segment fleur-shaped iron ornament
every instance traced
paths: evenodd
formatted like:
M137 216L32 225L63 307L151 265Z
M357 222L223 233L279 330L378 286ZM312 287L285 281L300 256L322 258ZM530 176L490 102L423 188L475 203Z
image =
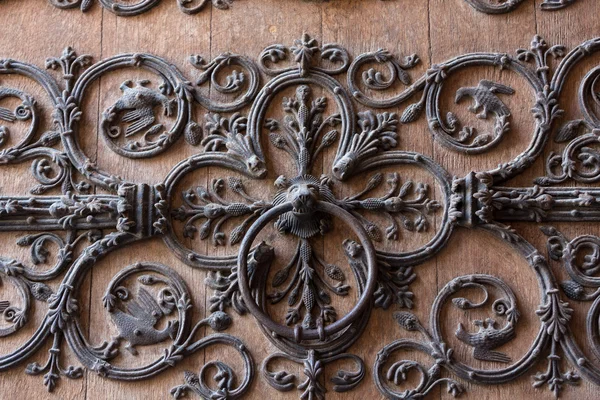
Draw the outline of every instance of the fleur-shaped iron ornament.
M573 309L561 297L561 291L572 301L592 301L587 330L592 351L598 352L600 240L588 235L570 241L553 228L545 228L550 258L563 263L569 278L558 286L543 256L507 224L511 221L598 221L600 190L549 185L570 180L595 183L600 175L594 148L600 127L594 107L600 70L593 68L583 80L579 95L583 118L565 123L554 136L556 143L568 142L563 155L550 155L547 176L539 178L533 187L513 188L500 185L528 169L541 154L562 111L558 102L567 75L578 62L600 50L600 39L591 39L567 53L563 46L550 46L538 36L517 54L479 53L463 55L431 67L421 78L413 80L410 71L420 61L416 55L398 58L383 49L353 57L339 44L320 44L307 34L290 46L278 44L266 47L256 61L228 52L208 61L196 55L189 60L199 71L197 80L187 79L171 62L150 54L120 54L92 65L90 56L79 56L69 47L60 58L47 59L47 68L62 71L62 80L31 64L9 59L0 60L0 74L23 75L39 83L51 99L53 127L41 133L39 122L45 111L32 96L18 88L0 87L0 165L31 162L36 185L29 196L0 195L0 231L28 231L16 244L30 248L30 262L0 256L0 279L4 289L13 288L18 295L0 299L0 312L8 325L0 329L0 338L19 332L29 322L34 304L47 303L47 313L33 336L11 353L0 357L0 371L28 359L52 337L52 347L46 364L30 363L25 372L44 376L44 384L52 391L61 376L80 378L84 368L61 365L60 355L66 344L85 368L112 379L134 380L152 377L211 344L231 345L243 360L244 374L239 380L234 369L220 361L209 361L196 372L185 372L183 383L170 391L176 398L192 392L203 398L234 399L244 396L254 375L255 364L241 339L223 333L235 320L227 312L253 316L268 338L280 351L262 360L262 377L278 391L300 389L302 398L323 399L330 386L324 381L327 365L341 361L353 363L353 370L340 370L330 378L334 391L347 392L361 383L367 371L362 358L348 351L366 327L373 307L410 309L420 299L412 289L420 264L437 256L457 228L484 230L523 257L540 283L539 333L529 349L519 357L509 348L521 322L517 296L511 287L497 277L473 273L449 281L434 299L427 327L406 310L393 315L403 329L421 334L421 340L401 338L380 350L374 368L374 383L385 396L402 399L421 398L441 384L454 396L464 392L464 384L441 375L442 368L471 383L500 384L524 374L548 352L548 369L534 376L534 386L548 385L554 394L583 377L600 384L598 368L581 352L570 331ZM481 65L507 69L524 78L534 92L532 115L535 127L530 144L521 154L491 170L453 177L429 157L403 149L402 127L425 119L434 139L451 151L469 154L486 152L510 135L510 96L515 90L500 82L479 80L450 94L462 108L471 100L471 111L491 127L487 134L475 131L450 112L442 115L443 84L457 71ZM91 83L116 69L144 69L155 77L114 87L115 101L105 109L99 127L109 148L124 158L149 158L165 152L181 137L199 151L178 163L162 182L152 185L128 181L90 162L79 143L81 105ZM161 237L177 258L189 266L207 271L210 314L192 324L193 293L173 267L142 260L119 271L108 285L101 303L116 335L97 345L91 344L79 316L85 305L76 298L87 273L108 253L152 237ZM482 363L502 363L502 369L477 369L455 359L441 328L445 303L465 312L489 310L493 314L469 324L456 321L455 340ZM163 346L163 354L148 364L127 369L111 361L127 349L133 358L149 346ZM331 253L314 244L336 227L346 232L338 247L343 262L331 262ZM190 184L190 173L212 167L226 168L236 176L214 178L208 185ZM435 361L429 369L411 359L389 363L391 354L405 349L423 352ZM294 172L274 177L267 155L290 160ZM276 358L291 361L304 367L304 378L273 369ZM385 250L392 241L402 240L422 234L426 243L400 251ZM286 261L270 241L282 234L295 243ZM207 83L233 100L220 104L203 95L199 88ZM339 195L346 181L365 176L364 188L353 194ZM410 370L422 374L416 388L400 391ZM429 183L410 180L402 167L420 168ZM405 88L390 98L366 94L391 89L397 82ZM212 242L207 254L195 251L193 243L204 240ZM222 257L211 250L218 245L235 251ZM484 300L474 300L462 291L479 290ZM560 357L572 364L574 371L562 372ZM275 229L264 241L256 240L267 227ZM320 166L323 154L332 154L330 165ZM202 326L217 333L199 338ZM283 312L273 313L271 305L285 304ZM278 118L267 118L267 110L277 109ZM57 288L49 281L63 278ZM355 113L357 103L367 109ZM376 65L388 66L386 75ZM336 302L337 297L356 300ZM249 105L248 116L240 114Z

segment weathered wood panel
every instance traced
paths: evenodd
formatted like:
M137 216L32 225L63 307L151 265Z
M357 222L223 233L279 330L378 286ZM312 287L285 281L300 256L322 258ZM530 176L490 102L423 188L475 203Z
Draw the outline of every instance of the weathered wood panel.
M0 4L0 56L41 65L68 45L98 60L125 52L150 52L175 64L186 76L195 77L200 73L187 62L190 55L199 54L208 60L228 51L255 59L266 46L276 43L290 44L307 32L321 43L340 43L353 56L383 48L397 55L418 54L422 62L408 72L416 80L432 65L465 53L494 51L513 54L517 48L527 48L533 36L539 34L551 44L564 44L568 49L598 35L597 20L600 4L583 0L554 14L540 10L541 0L523 3L515 12L502 15L483 15L461 0L394 1L340 0L325 3L290 0L237 0L228 11L210 7L194 16L183 15L173 2L164 1L145 14L129 18L119 17L95 4L90 11L60 10L41 0L23 2L6 0ZM415 268L418 278L410 287L415 296L413 312L427 325L431 306L439 290L456 276L474 273L489 273L503 279L516 293L522 317L515 341L501 349L515 360L528 349L540 325L535 311L539 305L538 285L525 260L492 237L477 230L457 229L447 246L439 255ZM448 150L433 139L424 117L414 124L399 125L399 149L425 154L455 176L488 169L514 158L529 144L534 126L531 116L532 92L522 78L508 71L482 67L453 75L443 90L442 109L455 112L460 118L479 123L463 104L454 105L454 94L459 87L476 85L483 78L511 85L516 95L503 98L512 111L510 135L492 151L472 157ZM130 382L111 381L87 370L81 380L62 379L52 395L48 395L38 376L24 375L25 364L2 373L0 381L0 397L33 398L146 399L167 398L169 389L183 382L183 370L198 371L206 362L217 359L227 362L241 375L238 353L215 346L185 359L180 364L150 380ZM116 72L92 85L86 94L79 138L84 152L101 168L129 180L154 184L161 182L176 163L200 151L180 140L159 156L144 160L127 159L112 152L98 132L103 112L120 97L119 85L125 80L155 79L138 69ZM162 240L156 238L121 249L98 262L80 290L81 318L91 342L96 345L118 334L101 304L108 282L123 267L141 260L159 262L174 268L187 283L193 295L194 321L208 316L210 291L205 285L206 272L188 267L172 254ZM382 398L373 381L372 368L380 348L400 337L412 335L399 328L392 315L397 305L388 310L374 309L365 332L350 350L362 357L368 370L363 382L350 393L334 393L329 379L340 365L326 366L327 398ZM251 316L233 314L234 323L227 333L241 338L253 355L257 371L246 398L298 398L300 391L278 392L269 386L258 371L264 357L276 351ZM514 382L496 386L466 385L465 398L506 399L532 397L551 398L548 388L533 389L530 374L547 369L545 359ZM26 195L35 182L26 164L2 166L0 195ZM269 173L265 180L250 184L250 193L265 198L276 192L272 183L281 174L291 171L288 158L275 148L266 149ZM472 363L471 348L462 345L454 336L458 318L465 326L486 315L445 309L444 332L458 359ZM595 57L579 65L568 81L561 99L565 122L579 116L577 93L581 79L600 59ZM30 336L45 313L44 307L35 307L30 323L16 335L0 340L0 354L8 353ZM551 150L562 151L564 146L550 142L543 154L529 169L509 183L513 186L531 186L534 178L545 175L544 163ZM346 260L338 249L348 233L338 225L332 234L320 240L318 247L340 264ZM181 190L210 183L212 179L233 175L215 166L190 175L181 184ZM546 239L536 223L516 223L513 228L545 255ZM382 172L399 172L403 180L430 183L437 199L442 195L434 180L419 168L385 168ZM28 250L16 247L17 233L1 233L0 255L28 260ZM561 223L554 225L569 238L585 234L600 235L597 223ZM28 80L1 76L0 84L24 88L41 101L43 110L51 110L41 90ZM574 304L574 333L581 347L586 349L585 316L589 304ZM117 364L132 365L161 356L159 347L148 346L136 357L124 351ZM597 388L583 379L579 388L566 387L561 398L596 399ZM372 174L365 174L335 188L339 199L361 190ZM210 243L184 239L197 253L234 254L235 247L216 248ZM422 245L429 236L404 237L387 250L405 250ZM330 147L316 163L317 169L327 174L336 152ZM268 108L267 117L282 118L280 97ZM64 344L61 365L78 364ZM206 84L205 93L216 101L228 98ZM428 395L435 399L452 397L438 386ZM550 263L559 280L567 279L559 262ZM50 342L30 361L45 362ZM286 364L287 370L302 376L302 365ZM196 120L203 121L206 112L199 107L194 110ZM402 113L407 103L384 111ZM49 129L51 125L49 112L41 123ZM409 353L415 360L428 362L427 357ZM489 367L490 363L475 361L474 366ZM284 259L292 250L282 249L280 254ZM409 376L409 384L417 383L416 376ZM345 74L339 79L345 87ZM437 219L432 228L440 228ZM367 108L357 105L357 112Z

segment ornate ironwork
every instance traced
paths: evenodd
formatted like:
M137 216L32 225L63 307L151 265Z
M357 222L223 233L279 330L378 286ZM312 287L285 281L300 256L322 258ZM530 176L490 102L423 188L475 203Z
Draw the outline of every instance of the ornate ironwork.
M71 9L78 8L83 12L88 11L96 1L98 1L103 8L119 16L133 16L145 13L154 7L160 4L161 0L137 0L133 2L123 2L122 0L48 0L53 6L63 9ZM478 11L488 14L500 14L510 12L516 9L524 0L462 0ZM180 10L188 15L199 13L210 5L221 10L226 10L234 6L234 0L176 0ZM542 10L547 10L552 11L561 9L573 4L577 0L543 0L540 6ZM319 3L326 2L330 0L304 0Z
M518 7L525 0L464 0L477 10L489 14L500 14L512 11ZM573 4L577 0L543 0L539 7L543 10L547 10L552 11L561 9Z
M589 102L596 100L597 67L584 78L580 94L583 117L557 129L556 140L579 152L574 163L571 149L562 156L550 155L549 174L528 188L507 188L500 184L528 169L541 154L562 112L558 103L565 79L576 64L600 49L600 38L590 40L568 52L561 46L549 46L539 36L517 54L493 53L465 54L433 67L413 82L409 72L419 61L415 55L400 59L383 50L352 57L340 44L321 44L306 34L292 45L269 45L256 61L227 52L208 62L195 55L190 62L201 71L195 83L165 59L149 54L121 54L96 63L68 48L60 57L48 59L46 67L62 72L63 83L36 65L9 59L0 60L0 74L22 75L40 84L52 104L53 128L41 133L38 122L44 111L34 97L18 88L0 87L1 164L32 162L32 174L38 182L29 196L0 196L0 231L29 231L17 244L30 247L32 265L49 263L49 243L59 247L55 265L42 271L22 260L0 257L0 280L14 287L22 303L0 300L0 310L9 326L0 330L0 336L12 335L27 323L34 303L48 302L48 311L33 336L11 353L0 357L0 371L27 360L52 336L53 343L46 365L29 364L27 374L44 374L44 382L52 391L59 377L79 378L83 368L60 365L64 340L83 367L113 379L134 380L152 377L210 344L233 346L242 358L245 371L238 383L233 369L220 361L209 362L197 373L185 372L185 383L170 391L176 398L190 391L204 398L240 398L254 376L254 362L241 340L222 332L234 321L227 311L253 315L269 340L281 351L262 360L262 377L278 391L301 390L301 398L325 398L324 365L344 360L354 363L354 371L339 370L331 379L334 391L345 392L359 385L367 370L362 359L349 351L365 327L373 307L412 308L415 298L410 286L416 278L416 267L439 254L456 228L484 230L509 245L527 261L540 284L539 333L525 355L515 362L501 349L514 339L519 317L518 297L506 283L494 276L479 274L456 277L435 298L427 326L406 310L393 315L403 329L420 332L423 340L401 338L381 349L374 367L375 384L389 398L420 398L441 383L455 396L465 389L456 379L440 377L442 366L463 381L499 385L527 372L549 351L549 369L535 376L534 386L548 385L557 395L565 383L576 383L580 376L600 385L600 369L579 349L570 330L571 308L561 297L561 289L571 301L596 301L599 239L588 235L571 241L548 227L550 258L562 261L571 279L558 286L542 254L504 223L512 221L598 221L600 214L598 189L554 187L548 185L568 180L596 182L598 164L591 144L597 139L598 121ZM508 70L523 78L535 94L532 111L535 126L530 143L521 154L493 169L454 178L429 157L401 149L401 127L426 115L433 138L450 150L467 154L486 152L509 135L510 110L503 100L515 90L499 82L482 81L476 86L459 88L454 96L457 103L471 97L471 111L485 122L491 117L492 133L479 133L450 112L443 116L440 103L445 80L459 70L485 65ZM210 315L192 323L192 295L182 278L171 267L142 260L117 272L104 292L103 307L118 334L99 345L92 344L81 325L78 291L87 273L107 254L150 237L160 237L184 264L210 272L205 284L214 291L209 300ZM81 104L91 83L115 70L144 69L157 78L126 82L113 90L121 97L103 112L99 127L109 148L121 157L150 158L166 151L181 137L199 150L175 166L162 182L150 185L128 181L91 163L79 144ZM190 172L219 166L259 183L269 177L265 146L290 158L295 170L291 176L273 177L274 196L254 197L240 177L214 178L209 185L181 188ZM477 320L475 328L458 323L455 338L471 349L474 359L507 364L503 369L477 369L456 360L441 331L442 308L448 301L463 311L490 307L496 317ZM434 194L428 183L409 180L400 172L372 174L360 192L342 197L338 189L347 179L387 167L419 167L438 188ZM348 262L332 264L315 244L316 238L328 234L334 224L346 226L347 238L338 245ZM165 354L145 365L127 369L110 362L124 349L135 356L141 347L161 344ZM282 266L271 243L256 240L268 224L297 244ZM391 353L405 349L422 351L436 361L431 368L407 360L386 365ZM386 251L387 243L409 236L436 229L418 249ZM233 255L201 254L189 246L189 240L210 240L214 246L239 246ZM597 300L588 317L588 335L593 352L599 352ZM274 358L303 364L305 379L273 369ZM321 153L338 143L327 175L320 175L315 166ZM393 386L402 384L408 370L416 370L423 376L416 388L403 391ZM214 89L235 98L223 103L208 99L200 89L210 81ZM336 309L334 298L351 294L356 300L347 311ZM367 94L392 88L396 82L406 88L388 99ZM466 289L480 290L485 300L475 301L460 292ZM284 316L271 312L270 306L286 302ZM561 356L573 365L575 372L561 372ZM200 327L206 326L219 333L198 338ZM194 116L194 104L204 109L204 123ZM17 128L26 126L21 141L11 139ZM279 109L281 117L267 119L267 110ZM209 370L216 370L215 385L207 383ZM384 229L373 216L379 214L388 221ZM48 280L63 277L58 288L52 288ZM109 194L90 194L94 186ZM368 110L356 114L357 102ZM581 266L578 253L588 251ZM345 73L347 89L339 80ZM45 193L60 188L61 195ZM399 116L389 109L403 109ZM378 71L387 66L390 75ZM560 165L564 174L553 172ZM248 105L248 116L240 113Z

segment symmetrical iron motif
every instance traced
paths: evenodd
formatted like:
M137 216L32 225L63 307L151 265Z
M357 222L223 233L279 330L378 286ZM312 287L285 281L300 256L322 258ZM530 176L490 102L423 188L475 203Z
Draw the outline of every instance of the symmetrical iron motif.
M122 0L48 0L53 6L63 9L71 9L78 8L84 12L89 10L96 1L100 2L101 6L110 12L120 16L133 16L145 13L154 7L160 4L161 0L138 0L131 2L125 2ZM516 9L524 0L463 0L478 11L488 14L500 14L510 12ZM187 14L195 14L203 10L210 4L216 8L223 10L229 9L233 5L235 0L176 0L180 10ZM577 0L543 0L540 6L542 10L558 10L573 4ZM331 0L305 0L303 1L326 2Z
M262 377L278 391L300 390L302 399L324 399L324 365L342 360L353 362L354 371L339 370L331 379L334 391L343 392L356 388L367 372L362 358L347 351L364 330L373 307L412 307L415 300L409 285L416 279L415 267L438 254L458 227L485 231L509 245L527 261L540 284L539 333L525 355L514 362L502 348L514 339L520 315L517 295L501 278L483 274L460 276L447 283L434 300L427 327L407 310L393 315L404 330L421 332L423 340L399 339L380 350L373 372L376 385L385 397L400 399L421 398L441 383L455 396L465 390L461 382L440 376L442 366L462 380L485 384L505 383L525 373L548 352L548 370L535 375L534 386L547 385L558 395L564 383L576 383L580 376L600 385L600 369L578 347L568 325L573 311L561 297L561 290L572 301L594 301L588 317L588 338L594 353L600 357L598 280L600 238L586 235L570 241L553 228L547 228L550 258L562 261L570 278L559 286L543 256L504 222L515 221L600 221L599 189L548 186L568 180L590 184L600 181L600 157L591 147L598 139L600 120L593 108L600 69L594 67L582 81L580 96L583 118L563 124L554 137L557 142L569 142L562 155L549 155L548 174L528 189L499 186L527 169L540 156L562 111L558 102L566 78L577 63L600 50L600 38L592 39L568 52L561 46L549 46L538 36L516 54L470 53L433 66L414 83L408 71L420 61L416 55L399 59L383 49L354 58L339 44L321 45L307 34L290 46L270 45L254 60L227 52L208 62L195 55L190 62L202 72L194 84L167 60L150 54L122 54L95 63L67 48L60 57L47 59L46 68L62 71L63 84L37 66L10 59L0 60L0 74L21 75L41 85L53 106L51 130L39 132L43 108L34 97L18 88L0 86L0 162L7 165L30 161L37 184L28 196L0 196L0 231L32 231L17 243L31 248L31 263L0 257L0 280L14 288L22 302L0 301L0 309L7 325L0 330L0 336L12 335L27 323L35 302L49 303L45 317L33 335L10 354L0 356L0 371L27 360L52 336L53 342L46 365L29 364L27 374L44 374L44 383L52 391L59 377L80 378L84 369L60 364L64 340L85 368L112 379L133 380L149 378L211 344L231 345L242 357L245 373L239 382L232 368L221 361L208 362L198 373L185 372L185 382L170 391L177 398L191 391L203 398L235 399L243 395L254 375L254 362L241 340L221 332L197 339L201 326L224 332L233 321L227 310L254 316L268 339L280 350L262 361ZM536 94L532 110L535 126L530 144L519 156L488 171L473 172L462 178L452 178L440 165L422 154L400 150L402 124L414 123L425 113L433 138L451 151L473 154L489 151L509 134L511 111L503 101L515 91L505 84L484 80L456 91L455 100L485 121L493 118L491 133L480 133L450 112L443 115L440 104L444 82L457 71L478 66L498 67L522 77ZM211 315L192 323L193 294L173 268L144 260L122 269L109 283L101 302L118 335L98 345L92 344L81 325L78 291L86 275L104 255L151 237L160 237L184 264L210 272L205 284L214 291L209 299ZM157 79L127 81L114 90L121 97L103 112L99 128L109 148L122 157L149 158L167 151L181 136L199 151L178 163L162 182L153 185L130 182L96 166L79 146L81 104L91 83L114 71L144 69ZM276 193L270 198L252 196L245 181L237 177L215 178L206 186L180 187L191 172L219 166L260 183L269 175L264 147L289 157L296 172L274 179ZM501 369L476 369L456 359L441 330L442 308L448 301L462 311L491 308L496 317L475 321L476 328L458 322L455 335L482 362L507 364ZM430 175L438 190L433 192L427 183L410 181L400 172L372 174L360 192L340 197L338 188L348 179L383 167L415 166ZM345 226L349 237L339 245L348 265L330 264L314 239L328 234L334 224ZM125 349L135 356L145 345L164 345L164 354L151 363L130 369L110 362ZM269 224L296 244L289 260L279 266L276 248L256 239ZM404 349L421 351L436 360L431 368L406 360L387 365L391 353ZM400 252L384 250L389 242L435 230L421 247ZM236 254L224 256L196 253L187 240L210 240L213 246L238 246ZM276 358L303 364L305 379L272 368ZM330 174L318 175L316 162L338 142ZM234 97L230 102L215 102L199 90L210 80L215 91ZM417 388L401 391L398 387L412 368L423 376ZM350 296L356 299L347 311L336 310L334 298ZM369 95L398 84L406 88L390 98ZM476 302L459 293L465 289L479 290L485 299ZM562 372L560 360L563 355L576 371ZM288 303L284 316L273 312L271 305ZM205 110L203 124L194 117L195 104ZM385 229L374 221L377 213L388 221ZM282 117L267 118L267 110L280 110ZM43 270L34 267L53 259L54 265ZM208 383L207 371L215 369L214 384ZM58 277L63 280L55 290L49 281ZM51 258L49 244L58 247L58 254ZM94 186L109 194L90 194ZM367 110L356 114L356 102ZM404 107L400 116L388 110ZM336 78L346 73L346 86ZM247 117L239 112L249 105ZM46 194L59 188L61 195ZM388 67L388 77L378 69ZM280 108L274 101L284 96Z

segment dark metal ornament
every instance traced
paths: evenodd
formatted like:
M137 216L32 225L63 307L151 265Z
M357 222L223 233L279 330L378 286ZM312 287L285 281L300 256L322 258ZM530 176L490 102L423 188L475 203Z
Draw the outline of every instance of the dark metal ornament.
M194 84L171 63L151 54L121 54L96 63L68 48L60 57L47 60L47 67L62 72L62 80L33 65L9 59L0 60L0 73L30 77L44 89L52 104L53 129L40 133L38 122L44 111L33 97L17 88L0 87L0 164L31 162L36 185L29 196L0 196L0 231L30 231L17 244L31 248L31 263L0 257L0 281L18 293L20 305L0 298L0 311L9 326L0 330L2 338L22 329L37 301L48 303L48 311L33 336L11 353L0 357L0 371L27 360L52 337L53 343L46 365L29 364L27 374L44 374L44 382L52 391L59 377L81 378L82 367L63 367L59 358L65 341L83 367L112 379L131 380L150 378L212 343L234 347L242 359L244 374L239 380L231 367L219 361L208 362L198 373L185 372L184 383L170 391L176 398L190 391L203 398L240 399L254 377L254 363L242 340L223 333L233 321L227 310L253 315L268 339L281 351L262 360L262 377L278 391L300 389L302 398L325 398L324 365L344 360L354 363L353 371L339 370L331 379L334 391L345 392L359 385L367 371L362 359L349 351L366 326L373 307L412 307L415 300L410 284L416 279L416 267L442 250L455 229L479 229L508 244L528 262L540 285L539 334L521 359L514 361L502 349L514 339L520 313L514 290L497 277L477 273L455 278L441 290L433 304L427 326L406 310L393 315L403 329L421 332L422 340L400 339L382 348L374 368L375 384L389 398L420 398L438 384L445 384L453 395L465 391L457 379L440 377L441 367L465 381L484 384L503 384L527 372L549 351L548 370L535 375L534 386L548 385L558 395L564 383L576 383L580 376L600 385L600 369L582 354L570 331L571 307L561 299L560 290L575 301L594 301L588 317L588 335L593 352L599 352L596 277L600 239L586 235L571 241L548 227L550 258L562 261L571 279L559 286L541 254L505 223L512 221L598 221L600 213L598 189L548 186L569 180L594 183L600 175L594 149L600 127L594 112L599 69L592 69L581 83L580 100L583 117L558 129L554 140L568 143L562 156L550 155L547 176L537 179L535 186L520 189L500 185L529 168L542 153L562 112L558 101L568 73L579 61L600 50L600 38L590 40L568 52L561 46L550 46L538 36L514 55L502 53L465 54L433 67L413 83L409 71L418 61L416 54L399 60L383 49L353 57L339 44L322 45L306 34L291 45L268 45L256 61L227 52L208 62L195 55L190 62L202 72ZM502 100L515 91L502 83L483 80L476 86L460 88L450 96L492 125L490 133L478 133L449 112L443 115L440 105L444 82L454 72L476 66L491 66L509 70L524 78L535 94L533 112L535 126L530 144L518 157L493 169L452 178L443 168L425 155L399 149L401 127L426 115L433 138L450 150L469 154L486 152L509 134L510 110ZM99 168L83 153L78 140L82 101L90 84L113 70L141 68L157 77L115 88L121 97L104 111L99 128L110 149L124 158L150 158L168 150L182 136L190 146L201 146L197 153L177 164L162 182L153 185L130 182ZM150 237L160 237L182 263L210 272L206 284L213 292L209 300L211 314L192 323L192 293L173 268L143 260L121 270L108 285L102 304L117 333L100 345L91 344L79 319L78 287L103 256ZM180 183L191 172L216 165L243 175L254 184L268 185L264 145L290 157L295 170L293 176L275 178L276 195L265 199L248 194L246 179L230 177L180 191ZM455 338L470 348L474 359L504 364L502 369L477 369L455 359L442 334L442 307L449 302L463 311L491 308L493 316L477 321L475 328L457 323ZM401 174L373 172L360 192L340 198L337 189L347 179L389 166L415 166L430 176L440 190L434 199L428 184L404 179ZM333 219L348 228L348 238L339 244L348 265L332 265L311 241L329 232ZM297 243L290 260L276 269L277 248L255 239L268 224ZM164 345L164 354L146 365L126 369L110 362L125 348L134 355L146 345ZM426 244L404 252L385 252L386 243L429 230L435 217L439 227ZM181 237L239 246L236 255L197 254ZM430 368L409 360L386 365L391 353L405 349L418 350L434 358ZM328 175L315 176L315 159L337 142L337 150ZM304 365L304 379L272 368L276 358ZM198 90L209 81L220 92L236 97L227 103L214 102ZM332 296L346 296L353 291L357 300L343 316L332 305ZM395 388L412 368L423 376L416 388L402 391ZM371 98L365 92L390 89L396 80L407 87L396 96ZM34 265L48 263L51 243L59 248L53 267L39 271ZM289 305L284 316L267 313L267 302ZM465 289L479 289L486 299L476 302L460 293ZM281 106L285 116L280 120L266 119L267 109ZM19 142L5 147L17 126L26 128ZM369 220L369 213L380 213L388 222L384 228ZM562 372L559 359L563 356L577 372ZM206 326L217 332L197 339L198 328ZM194 117L193 104L202 107L204 123ZM272 103L283 92L293 94L279 105ZM55 290L44 282L61 277L62 281ZM389 76L377 71L372 64L387 66ZM94 185L109 194L89 194ZM368 110L356 114L355 103L363 104ZM210 370L216 371L215 384L208 383ZM61 195L44 194L60 186ZM580 251L590 252L579 266ZM247 117L238 112L247 105L250 109ZM383 195L371 194L386 185ZM339 80L345 73L347 88ZM399 116L391 108L403 109Z
M525 0L502 0L498 1L490 0L464 0L470 5L477 10L489 14L500 14L510 12L516 9ZM552 11L561 9L573 4L577 0L543 0L540 6L542 10Z
M117 15L129 17L143 14L159 4L162 0L138 0L132 3L119 0L98 0L103 8ZM501 14L511 12L526 0L463 0L468 4L478 11L487 14ZM176 0L181 11L187 14L196 14L211 5L216 8L226 10L233 6L235 0ZM84 12L89 10L96 0L47 0L57 8L66 9L78 8ZM577 0L543 0L540 6L542 10L547 10L552 11L561 9L573 4ZM319 3L330 1L328 0L303 0Z
M159 4L161 0L138 0L134 2L124 2L120 0L98 0L103 8L119 16L133 16L145 13ZM235 0L176 0L181 11L187 14L195 14L201 11L210 4L219 9L228 9ZM48 0L53 6L63 9L79 8L83 12L88 11L96 0Z

